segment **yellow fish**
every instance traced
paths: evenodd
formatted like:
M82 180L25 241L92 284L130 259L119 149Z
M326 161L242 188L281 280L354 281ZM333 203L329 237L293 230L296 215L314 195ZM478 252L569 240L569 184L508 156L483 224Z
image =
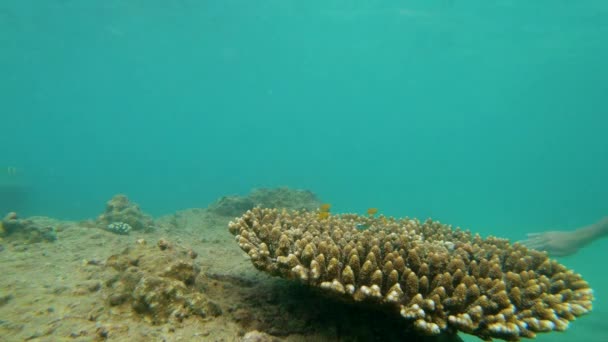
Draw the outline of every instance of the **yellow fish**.
M378 211L378 209L376 208L371 208L367 209L367 214L370 216L374 216Z
M322 212L329 212L331 207L331 204L327 203L324 203L326 204L322 204L319 208L319 211Z

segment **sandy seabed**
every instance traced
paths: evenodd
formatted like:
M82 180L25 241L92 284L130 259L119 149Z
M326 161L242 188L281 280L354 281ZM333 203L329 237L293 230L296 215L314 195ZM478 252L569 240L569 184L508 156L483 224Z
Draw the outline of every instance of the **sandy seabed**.
M399 323L394 325L379 314L329 300L300 285L267 276L253 267L247 255L242 252L226 228L231 218L214 214L205 209L190 209L156 219L157 229L151 232L132 231L129 235L118 235L83 222L59 221L42 217L29 219L57 227L57 240L53 242L26 243L17 239L5 238L0 253L0 341L247 341L413 341L398 333ZM190 315L181 319L169 319L165 322L156 322L134 310L130 304L113 305L109 303L112 291L108 281L116 272L107 265L109 258L126 250L140 248L141 255L163 253L157 246L158 241L164 239L175 249L192 251L196 256L193 261L204 277L204 295L220 309L217 315ZM541 337L540 341L607 341L597 329L597 320L591 320L575 332ZM479 341L476 337L462 336L467 341Z

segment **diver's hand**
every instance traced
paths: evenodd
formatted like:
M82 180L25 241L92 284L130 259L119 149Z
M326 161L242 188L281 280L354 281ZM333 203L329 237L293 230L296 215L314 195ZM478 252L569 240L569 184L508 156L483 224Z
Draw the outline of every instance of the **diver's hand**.
M579 248L579 240L575 231L547 231L549 232L537 233L530 233L527 235L528 239L520 242L522 244L532 249L549 252L549 255L558 257L571 255L577 252Z

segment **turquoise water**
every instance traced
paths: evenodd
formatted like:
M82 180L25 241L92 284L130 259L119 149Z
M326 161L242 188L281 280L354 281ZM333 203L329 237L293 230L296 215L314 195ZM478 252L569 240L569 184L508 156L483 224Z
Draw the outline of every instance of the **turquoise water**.
M29 196L22 210L25 214L72 218L92 217L101 211L106 200L116 193L125 193L155 216L190 207L204 207L222 194L243 194L255 187L287 186L313 190L337 212L362 211L373 205L387 215L430 217L486 234L522 239L526 232L550 229L572 229L608 215L608 143L605 133L608 127L608 1L581 1L258 1L137 1L3 0L0 4L0 92L2 126L0 165L14 166L28 179ZM568 341L594 330L599 342L608 330L597 323L608 316L606 300L608 280L597 269L608 243L603 241L562 262L585 275L597 292L597 313L574 324L568 334L542 336L541 341Z

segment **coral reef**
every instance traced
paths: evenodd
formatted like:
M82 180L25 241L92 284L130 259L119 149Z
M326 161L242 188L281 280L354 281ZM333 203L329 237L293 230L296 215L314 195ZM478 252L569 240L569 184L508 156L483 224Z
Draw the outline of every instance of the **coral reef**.
M14 211L6 215L0 222L0 237L10 237L14 239L17 238L23 240L27 243L35 243L45 241L53 242L57 239L56 229L54 225L50 224L43 218L20 219Z
M208 210L218 215L236 217L257 206L268 208L281 208L297 210L303 210L301 209L312 210L318 208L321 203L311 191L291 189L286 187L266 189L268 188L255 189L247 196L224 196L209 206Z
M97 224L107 229L108 226L114 223L121 223L129 225L133 230L140 231L149 231L154 230L155 226L152 217L142 212L138 205L132 202L124 195L118 194L107 202L105 212L100 215L97 219Z
M343 300L373 306L400 315L417 331L424 335L454 334L459 331L477 336L485 340L498 339L516 341L523 337L532 338L538 333L566 329L570 321L589 312L592 307L593 293L582 277L541 253L517 244L511 245L507 240L491 237L484 239L467 231L452 228L439 222L379 217L364 217L351 214L333 215L320 220L317 212L254 208L229 224L229 229L256 268L277 276L297 280ZM369 228L365 230L357 230L362 224Z
M205 296L205 277L193 260L198 256L191 251L174 247L165 240L160 241L156 246L148 246L144 240L138 242L136 247L127 249L120 254L109 257L105 265L115 271L105 283L106 301L112 306L128 305L152 324L161 324L171 320L181 321L190 316L198 316L202 317L217 316L221 314L221 310L219 306Z

